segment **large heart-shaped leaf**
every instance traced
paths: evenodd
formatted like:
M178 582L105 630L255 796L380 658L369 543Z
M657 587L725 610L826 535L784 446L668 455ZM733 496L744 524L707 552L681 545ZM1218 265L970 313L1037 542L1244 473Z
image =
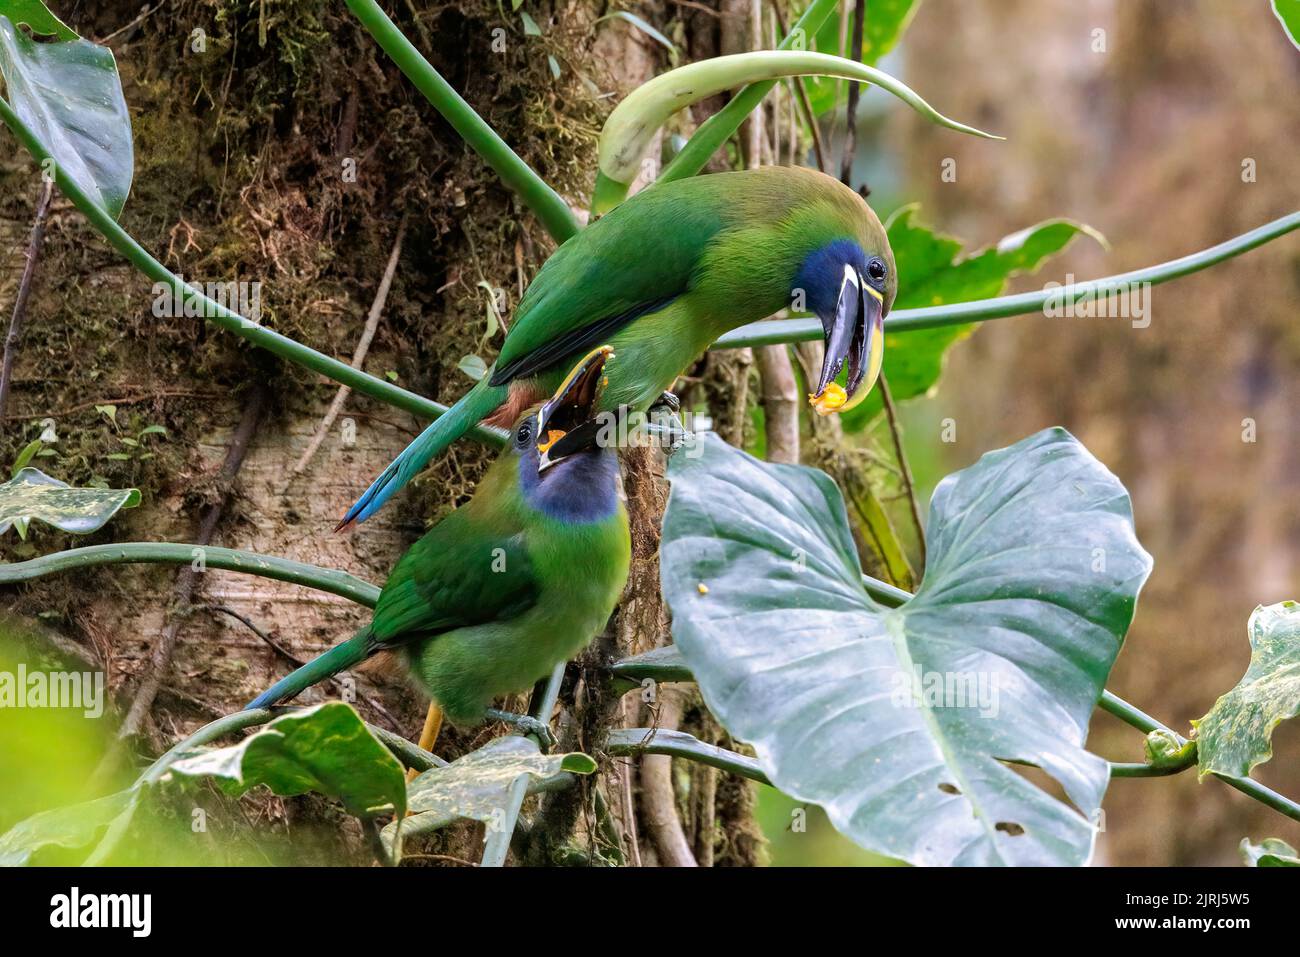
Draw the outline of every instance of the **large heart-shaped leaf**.
M27 866L41 849L53 847L75 849L89 846L109 828L125 828L133 815L139 799L139 789L132 788L90 801L45 811L25 819L0 836L0 867Z
M504 819L511 785L522 773L542 778L564 771L582 774L594 773L597 764L587 755L580 753L542 754L534 742L517 734L495 738L483 747L447 765L423 772L411 782L408 796L411 816L401 822L402 835L409 836L429 832L463 818L493 823ZM396 838L398 822L394 821L384 828L381 836L390 847Z
M402 765L370 731L351 706L336 700L277 718L235 746L196 753L172 763L163 779L211 777L230 794L239 795L258 785L266 785L275 795L288 796L314 791L340 800L350 813L361 818L392 810L400 819L406 807L406 781Z
M99 206L118 218L128 195L133 175L133 151L130 119L112 51L80 38L51 43L37 42L15 27L9 16L0 16L0 69L13 110L53 157L61 169Z
M1272 757L1271 734L1277 724L1300 713L1300 602L1286 601L1274 605L1257 607L1251 615L1248 626L1251 660L1247 670L1236 686L1221 697L1204 717L1193 723L1197 730L1198 766L1201 777L1211 773L1245 777L1257 765L1265 762Z
M33 468L23 468L10 480L0 484L0 535L16 524L23 531L30 520L40 520L67 532L85 534L100 529L119 509L135 507L140 501L140 491L135 489L74 488Z
M1081 864L1088 860L1096 831L1092 823L1109 776L1107 762L1083 750L1088 724L1152 563L1135 538L1128 496L1119 481L1066 431L1052 428L995 453L940 482L931 504L929 562L917 596L893 611L877 604L865 593L841 494L825 474L808 468L763 463L708 435L698 457L675 456L671 463L672 492L663 526L662 585L673 616L673 634L711 709L734 736L752 743L764 770L781 791L822 805L837 828L864 847L919 864ZM1058 781L1074 806L1058 801L1007 764L1036 764Z
M903 207L888 223L889 238L901 284L894 308L919 308L1001 296L1012 276L1035 272L1047 259L1063 250L1076 236L1085 235L1105 246L1105 238L1087 225L1065 219L1050 219L1021 230L976 253L963 255L963 243L953 237L933 231L915 220L916 206ZM949 347L972 334L975 324L959 324L886 336L883 368L895 401L926 394L938 383ZM884 410L878 390L840 418L846 431L858 431L872 422Z

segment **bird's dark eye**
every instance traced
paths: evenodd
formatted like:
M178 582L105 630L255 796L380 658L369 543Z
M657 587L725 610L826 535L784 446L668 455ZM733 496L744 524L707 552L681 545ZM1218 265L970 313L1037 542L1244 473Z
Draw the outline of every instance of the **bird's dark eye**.
M867 268L868 274L871 279L878 282L884 279L887 271L884 262L878 258L872 258L869 262Z
M522 446L526 445L532 439L533 429L531 419L518 426L516 437L518 444Z

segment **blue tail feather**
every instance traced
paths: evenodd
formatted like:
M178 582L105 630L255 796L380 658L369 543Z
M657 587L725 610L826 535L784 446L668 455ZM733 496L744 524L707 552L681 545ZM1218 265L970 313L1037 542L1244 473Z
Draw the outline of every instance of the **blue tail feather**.
M443 451L472 427L496 409L508 397L508 386L491 386L486 375L470 391L430 425L404 449L351 507L337 527L336 531L369 518L426 466L431 459Z

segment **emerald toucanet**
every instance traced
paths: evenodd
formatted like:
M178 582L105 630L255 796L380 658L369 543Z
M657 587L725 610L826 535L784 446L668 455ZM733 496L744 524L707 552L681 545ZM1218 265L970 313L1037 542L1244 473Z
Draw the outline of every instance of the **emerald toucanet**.
M502 426L554 388L577 357L601 342L615 348L599 409L648 410L708 346L730 329L765 318L787 306L818 315L825 330L826 353L813 403L821 413L850 408L864 398L878 375L883 353L883 321L898 289L892 254L880 220L856 192L820 172L794 167L767 167L688 178L655 185L637 194L560 246L542 267L520 301L494 367L469 392L414 440L352 506L338 527L366 519L438 454L481 419ZM844 386L832 385L844 369Z
M604 626L618 601L628 573L631 546L626 511L621 499L616 448L602 447L597 410L612 349L605 345L586 356L563 381L549 400L517 417L508 446L485 475L471 501L451 513L414 544L398 562L382 590L371 622L349 639L285 677L250 703L249 708L268 707L381 651L393 650L450 720L461 725L482 722L494 697L525 689L583 648Z

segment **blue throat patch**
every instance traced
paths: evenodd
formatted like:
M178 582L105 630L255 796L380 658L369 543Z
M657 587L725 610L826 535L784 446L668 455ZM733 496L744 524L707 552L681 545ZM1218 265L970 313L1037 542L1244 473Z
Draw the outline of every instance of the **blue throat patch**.
M570 523L595 523L609 518L616 512L618 505L618 460L614 450L583 451L558 462L539 475L537 470L538 456L535 446L530 446L529 451L517 455L521 492L526 503L549 518Z

